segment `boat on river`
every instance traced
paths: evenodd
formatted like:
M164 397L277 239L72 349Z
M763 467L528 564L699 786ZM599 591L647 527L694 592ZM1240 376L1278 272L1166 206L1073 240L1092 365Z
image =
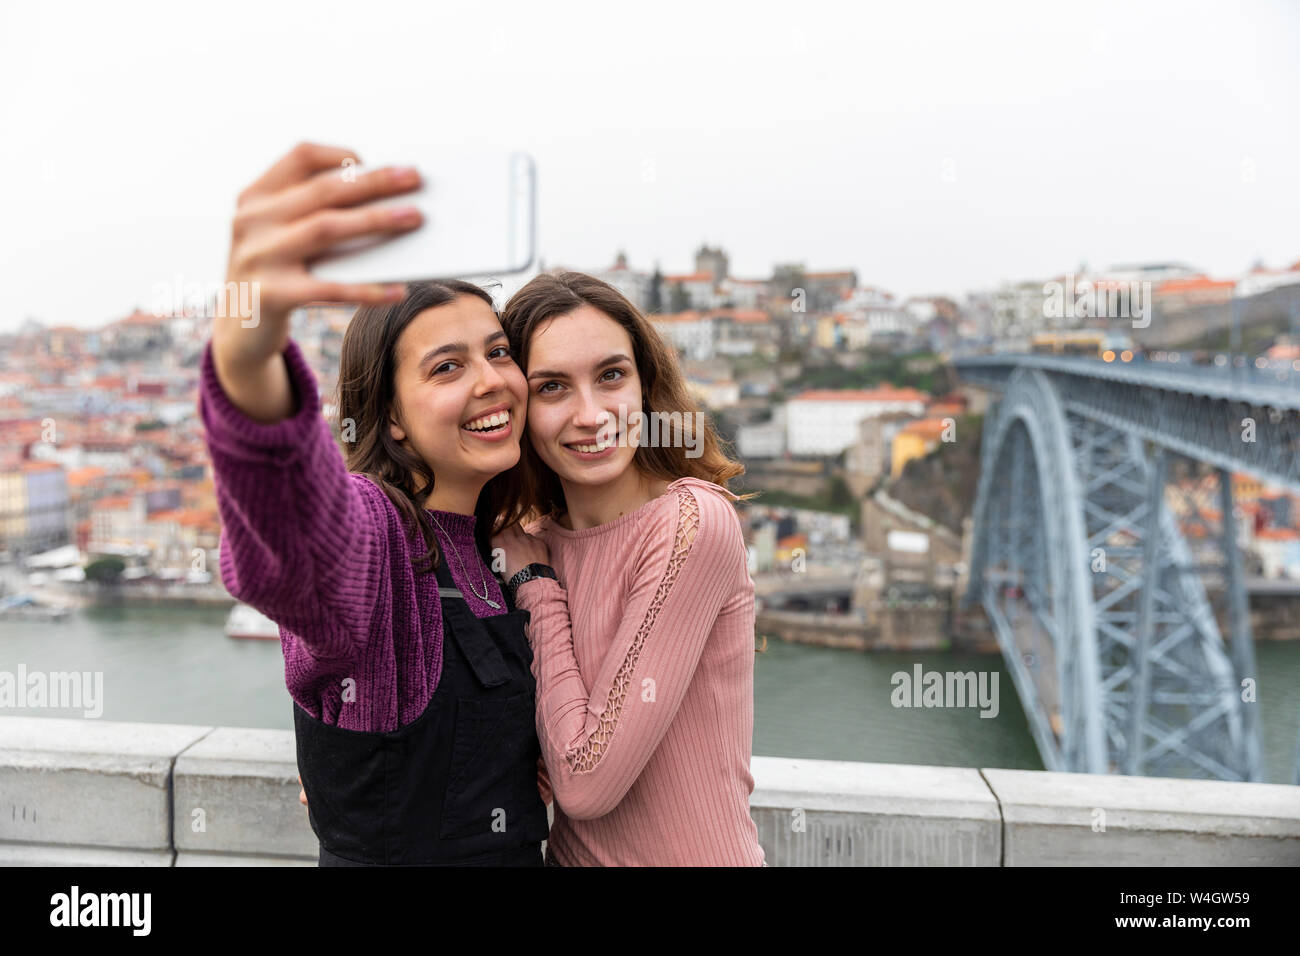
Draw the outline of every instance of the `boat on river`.
M225 625L225 632L228 637L242 639L280 640L279 625L256 609L246 604L238 603L232 608Z
M23 593L0 598L0 620L23 620L60 621L67 617L70 612L68 607L60 605L43 603L37 600L33 595Z

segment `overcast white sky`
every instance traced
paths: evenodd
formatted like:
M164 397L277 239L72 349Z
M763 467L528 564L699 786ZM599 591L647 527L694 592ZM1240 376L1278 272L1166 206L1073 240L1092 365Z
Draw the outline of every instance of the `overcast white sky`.
M540 245L546 262L597 269L624 247L634 266L685 272L700 241L723 245L738 275L767 276L776 261L804 261L810 269L857 268L863 281L903 293L957 292L1089 265L1177 259L1226 276L1261 258L1275 267L1300 259L1300 4L1257 2L1188 3L703 3L503 3L261 2L244 3L6 3L0 6L0 275L0 330L34 318L91 327L148 305L159 281L220 279L225 265L227 215L239 190L294 142L306 138L358 149L411 128L441 143L527 149L540 172Z

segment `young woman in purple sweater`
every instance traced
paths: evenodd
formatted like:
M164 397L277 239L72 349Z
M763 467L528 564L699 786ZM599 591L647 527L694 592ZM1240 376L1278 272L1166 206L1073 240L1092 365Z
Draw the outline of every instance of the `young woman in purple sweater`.
M286 681L293 702L299 767L323 865L538 865L548 823L538 788L539 747L534 726L535 690L523 611L516 611L488 566L488 537L517 520L519 444L528 392L487 292L463 282L421 283L408 288L324 283L313 278L304 263L346 240L400 233L420 224L415 210L378 208L370 201L410 191L420 183L415 171L385 168L347 178L340 173L358 158L345 150L303 143L239 196L224 299L202 358L199 406L214 472L222 528L220 568L227 590L280 624ZM307 302L361 302L342 343L338 406L345 461L322 414L316 381L289 330L289 312ZM240 300L261 306L240 315Z

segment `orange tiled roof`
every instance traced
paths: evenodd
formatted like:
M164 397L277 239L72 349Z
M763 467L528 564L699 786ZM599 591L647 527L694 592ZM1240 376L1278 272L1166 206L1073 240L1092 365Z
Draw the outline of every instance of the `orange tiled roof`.
M101 498L92 504L92 510L99 511L122 510L130 508L132 502L129 496L120 495Z
M765 311L754 309L732 309L728 310L722 310L728 318L735 322L746 323L762 323L770 321L769 315Z
M1204 290L1229 289L1235 288L1235 280L1215 280L1203 275L1189 278L1165 280L1157 289L1163 294L1177 292Z
M931 418L912 422L902 428L900 434L915 435L924 439L935 440L940 438L946 426L944 420Z
M929 396L913 388L897 388L887 384L875 388L863 390L809 390L794 396L795 400L814 401L874 401L878 402L893 401L904 401L927 402Z
M963 414L965 411L965 405L959 403L941 402L937 402L927 407L926 412L927 416L934 417L951 416Z
M70 487L82 487L94 484L107 473L104 468L96 466L89 466L73 470L68 473L67 480Z

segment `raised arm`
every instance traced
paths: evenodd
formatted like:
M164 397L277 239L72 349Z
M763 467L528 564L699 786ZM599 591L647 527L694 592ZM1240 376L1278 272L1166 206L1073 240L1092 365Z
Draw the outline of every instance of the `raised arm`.
M369 201L415 188L420 178L412 171L382 169L353 176L341 175L358 161L351 151L301 143L241 194L234 219L227 278L201 364L199 409L212 462L222 523L221 574L229 591L302 637L314 655L333 658L351 652L350 643L365 638L383 564L375 559L385 525L379 488L349 473L321 412L317 383L297 345L288 338L291 310L309 302L383 303L401 299L402 287L324 283L312 278L306 263L343 240L403 232L419 224L419 216L374 207Z
M588 694L574 655L567 592L552 579L538 578L519 586L517 604L530 612L529 637L534 649L533 671L537 681L539 737L556 801L566 814L578 820L600 817L614 809L634 783L669 728L683 700L716 619L730 595L737 573L746 563L738 521L729 503L718 495L683 487L674 490L677 506L661 509L646 536L630 587L619 630Z
M222 527L220 561L222 581L234 597L255 607L299 636L314 656L324 659L351 655L369 630L369 616L380 592L386 516L377 496L382 494L372 483L350 474L320 409L316 383L297 344L290 340L282 358L297 407L293 415L272 425L255 422L236 409L220 386L208 346L202 359L199 407L213 469Z

